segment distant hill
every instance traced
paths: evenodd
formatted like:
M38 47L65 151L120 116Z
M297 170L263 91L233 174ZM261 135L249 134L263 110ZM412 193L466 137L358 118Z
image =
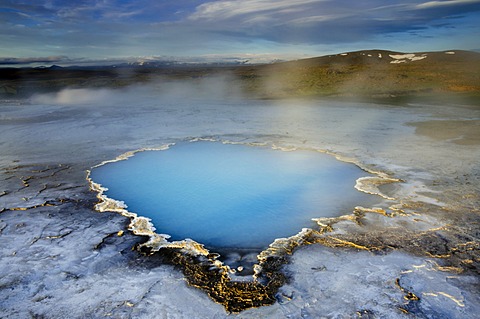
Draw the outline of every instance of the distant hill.
M300 96L385 97L393 97L411 95L433 95L442 93L480 95L480 53L456 50L440 52L430 52L408 53L379 50L369 50L344 53L256 67L251 69L252 73L256 78L259 91L267 95L279 97Z
M480 53L468 51L455 50L439 52L423 52L409 53L380 50L363 50L300 60L259 65L206 64L194 65L159 63L110 66L80 67L10 68L0 69L0 87L9 88L0 90L0 96L28 96L34 93L56 91L66 87L101 87L118 88L141 83L186 80L199 81L203 78L227 74L229 83L243 90L248 96L259 98L323 97L346 98L366 98L431 97L447 95L465 96L480 102Z

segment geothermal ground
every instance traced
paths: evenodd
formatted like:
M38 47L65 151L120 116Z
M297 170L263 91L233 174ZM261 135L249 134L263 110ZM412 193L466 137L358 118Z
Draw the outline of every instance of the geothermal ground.
M306 318L475 318L480 311L479 279L480 108L462 102L389 104L346 102L327 100L272 100L226 99L219 97L178 99L173 94L165 98L148 89L125 89L119 90L70 90L23 99L3 100L0 106L0 312L4 318ZM371 207L359 207L343 212L341 217L318 219L316 228L302 230L293 238L276 241L258 257L239 251L226 253L225 259L257 263L255 285L252 276L230 275L214 256L197 245L170 247L163 242L145 245L154 235L138 236L131 232L130 218L115 212L94 210L98 200L87 179L87 171L96 165L130 151L194 139L203 138L226 142L255 143L279 147L319 150L353 163L381 178L375 183L360 183L359 188L377 194L377 203ZM204 284L213 278L215 285Z

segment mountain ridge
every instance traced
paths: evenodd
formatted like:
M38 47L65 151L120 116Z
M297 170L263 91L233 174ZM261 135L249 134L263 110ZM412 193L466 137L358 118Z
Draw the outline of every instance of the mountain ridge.
M131 85L146 84L161 86L161 83L176 81L189 81L194 83L217 76L225 77L225 84L241 89L247 97L260 98L322 97L345 97L388 98L402 96L432 96L444 94L467 95L480 99L480 53L471 51L457 50L409 53L376 49L354 51L296 60L254 65L250 64L148 64L123 66L61 67L56 65L40 68L0 68L0 96L28 96L36 93L53 92L66 88L123 88Z
M268 65L258 66L254 73L265 83L269 83L269 88L276 88L268 94L279 97L297 96L358 97L393 97L415 95L419 96L449 94L456 94L471 95L478 98L480 94L480 53L470 51L456 50L408 53L383 50L362 50Z

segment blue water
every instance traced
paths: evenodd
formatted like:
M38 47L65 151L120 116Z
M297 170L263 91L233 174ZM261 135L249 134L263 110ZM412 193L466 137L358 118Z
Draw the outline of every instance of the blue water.
M305 227L315 226L311 218L336 216L351 213L355 205L362 205L372 197L354 190L356 179L367 174L354 165L341 162L328 155L312 151L300 151L286 152L265 147L223 144L216 142L185 142L173 146L168 150L139 152L127 160L107 164L94 169L91 174L92 179L108 189L106 196L126 202L129 211L151 218L157 232L171 235L173 240L190 238L212 248L265 248L276 238L292 236Z

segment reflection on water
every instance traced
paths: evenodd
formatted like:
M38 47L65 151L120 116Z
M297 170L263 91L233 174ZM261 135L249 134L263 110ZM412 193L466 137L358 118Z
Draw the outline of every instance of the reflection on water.
M171 235L173 240L191 238L212 248L228 247L235 248L265 248L276 238L292 236L305 227L314 226L310 218L335 216L350 213L356 205L367 205L372 196L361 193L354 189L356 179L367 174L354 165L341 162L331 156L317 152L301 150L286 152L265 147L225 144L214 142L188 142L178 144L165 151L146 151L137 153L127 160L111 163L95 168L91 175L92 179L108 189L105 194L111 198L126 202L129 211L151 218L158 232Z

